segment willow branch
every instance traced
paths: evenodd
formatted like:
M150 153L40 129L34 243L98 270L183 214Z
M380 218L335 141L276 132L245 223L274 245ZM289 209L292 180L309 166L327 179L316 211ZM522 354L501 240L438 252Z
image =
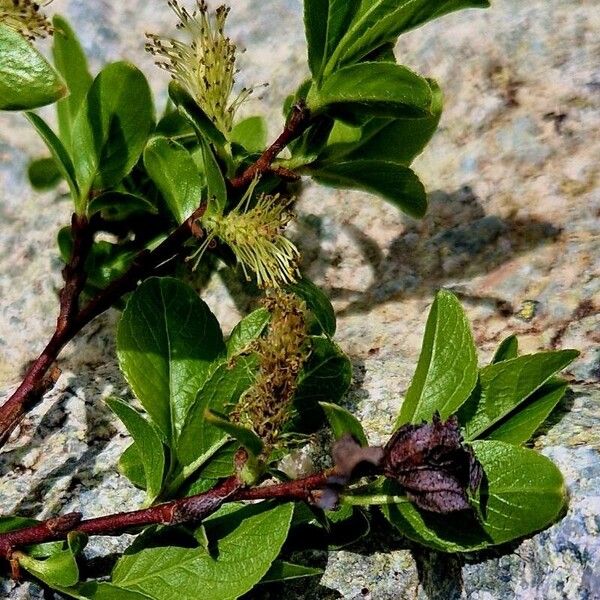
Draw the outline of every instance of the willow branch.
M329 470L308 477L279 484L247 488L234 476L227 479L208 492L135 511L119 513L83 521L80 513L71 513L42 522L35 525L0 535L0 558L10 560L14 551L25 546L53 541L66 540L69 533L76 532L92 536L117 536L137 528L156 524L169 525L199 522L220 508L223 503L246 500L315 501L320 490L328 486L334 471Z
M271 172L273 163L277 157L291 142L299 137L304 133L311 123L311 117L310 112L301 101L293 107L292 111L283 131L273 144L266 149L256 162L245 170L241 175L230 181L230 186L234 189L238 189L246 187L258 176ZM293 178L293 172L285 171L286 178Z

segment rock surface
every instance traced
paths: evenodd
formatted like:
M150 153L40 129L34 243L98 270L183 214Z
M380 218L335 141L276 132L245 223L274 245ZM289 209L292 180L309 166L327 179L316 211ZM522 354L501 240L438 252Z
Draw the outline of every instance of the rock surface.
M296 233L305 251L307 273L330 293L339 312L338 341L353 359L356 380L345 403L362 419L372 442L385 440L417 361L426 313L435 290L446 286L462 297L484 360L502 337L517 332L524 352L552 347L577 347L583 354L569 372L574 388L552 425L536 441L536 446L562 467L571 493L570 511L559 524L497 555L468 557L464 565L456 558L412 551L398 544L367 544L362 552L331 552L321 584L349 599L399 600L404 598L535 599L587 599L600 598L600 420L598 382L600 376L599 319L600 194L598 190L600 143L600 13L594 0L504 0L487 11L470 11L451 15L402 37L396 56L419 72L438 79L446 96L446 108L438 134L414 166L431 193L431 207L424 221L410 221L372 195L307 186L298 207L300 222ZM101 400L110 393L128 393L115 362L113 335L117 315L110 313L92 324L63 354L59 383L21 428L20 436L0 454L0 512L42 517L77 509L90 516L139 505L143 497L111 468L129 440ZM57 230L68 220L69 204L55 193L33 193L25 175L29 158L42 155L44 149L21 115L0 114L0 400L11 391L24 364L40 349L53 327L61 267L53 244ZM255 100L247 109L266 112L274 135L281 126L281 102L306 76L301 0L250 0L232 5L232 37L248 50L242 61L244 83L270 82L262 104ZM61 0L51 5L75 23L95 72L107 61L125 57L143 67L162 103L165 79L143 52L144 31L164 32L171 15L162 2ZM212 282L207 300L229 327L236 319L235 308L217 282ZM37 588L2 583L0 596L13 599L43 597ZM92 543L91 552L101 554L122 546L124 540L103 540ZM321 586L297 596L323 599L338 596Z

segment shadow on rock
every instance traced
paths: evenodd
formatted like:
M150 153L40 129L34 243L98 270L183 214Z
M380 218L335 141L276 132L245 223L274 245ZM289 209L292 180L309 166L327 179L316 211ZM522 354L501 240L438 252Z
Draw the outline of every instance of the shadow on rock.
M373 283L363 292L336 286L324 289L332 299L348 301L348 305L337 312L338 316L368 312L373 306L415 295L430 295L436 290L458 279L464 280L487 273L515 257L541 245L555 241L561 231L548 222L531 219L506 219L486 214L481 204L470 188L465 187L453 193L438 191L431 193L428 213L422 221L408 220L404 231L392 241L386 255L375 240L351 223L344 224L345 231L351 236L367 264L371 267ZM318 278L331 264L319 264L316 260L305 263L305 270ZM476 300L490 303L501 312L512 312L512 308L500 298L477 298ZM314 236L307 232L302 239L314 241ZM309 249L302 247L303 255L313 257ZM304 227L309 229L315 225L309 220Z

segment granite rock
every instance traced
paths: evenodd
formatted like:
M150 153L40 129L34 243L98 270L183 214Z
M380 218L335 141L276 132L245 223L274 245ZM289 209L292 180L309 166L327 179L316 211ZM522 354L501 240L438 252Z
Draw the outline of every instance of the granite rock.
M456 13L402 37L396 55L407 65L440 81L447 103L440 130L414 167L431 192L428 216L420 222L409 220L377 198L358 192L334 191L308 183L298 205L299 222L294 233L303 248L307 273L330 293L339 312L338 341L354 361L355 379L345 403L363 422L372 443L385 441L417 361L427 310L436 289L447 287L462 297L484 360L503 337L516 332L524 352L553 347L576 347L583 353L568 373L574 389L534 445L561 466L569 486L570 508L564 519L544 532L498 553L460 558L415 550L393 535L356 550L330 552L320 587L300 588L297 597L396 600L407 598L530 599L591 599L600 597L600 504L599 317L600 195L598 188L600 145L600 13L594 0L505 0L488 10ZM59 384L28 418L0 456L0 512L42 517L77 509L87 517L141 505L143 495L115 472L114 464L130 440L102 402L108 394L129 394L115 361L114 334L117 313L109 313L90 325L62 356ZM39 351L53 328L61 267L53 244L57 231L68 220L69 204L56 193L33 193L24 174L29 160L44 153L43 147L21 115L0 114L0 400L11 392L26 361ZM266 114L273 135L282 127L281 103L307 75L300 0L249 0L233 4L231 36L248 50L242 59L242 83L271 83L261 101L254 99L245 109ZM163 2L56 0L49 9L63 13L75 24L96 72L104 62L126 57L146 71L161 106L166 78L143 52L144 31L169 32L170 14ZM213 280L205 297L227 329L239 316L223 285ZM36 586L16 586L0 583L0 596L12 599L42 598ZM90 556L117 551L129 542L126 538L91 542Z

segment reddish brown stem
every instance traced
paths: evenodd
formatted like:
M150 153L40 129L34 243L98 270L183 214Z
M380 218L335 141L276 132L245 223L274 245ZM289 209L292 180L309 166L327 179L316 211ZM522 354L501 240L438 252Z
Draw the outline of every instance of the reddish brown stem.
M79 298L87 280L85 264L93 242L93 235L86 217L73 214L72 221L73 246L70 259L62 271L65 283L59 295L60 308L56 326L53 336L37 359L31 363L21 384L9 399L0 409L0 447L5 443L11 433L25 415L54 383L58 377L47 378L46 374L65 344L75 333L74 321L79 307Z
M326 471L299 480L248 489L234 476L225 480L213 489L202 494L169 502L145 509L115 514L82 521L80 513L72 513L45 521L33 526L6 533L0 535L0 557L9 560L16 549L29 545L66 539L69 533L74 531L91 536L119 535L136 528L157 524L170 525L199 522L217 510L223 503L245 500L313 501L318 491L326 487L333 471Z
M268 173L271 169L273 163L276 158L290 142L298 138L307 129L311 122L310 112L303 103L298 103L294 107L282 133L271 146L267 148L255 163L249 167L239 176L230 181L231 188L238 189L247 187L253 181L255 177ZM286 174L290 175L289 170Z
M152 275L163 264L182 252L184 243L192 234L192 230L196 231L195 223L202 215L205 209L202 205L182 224L154 250L140 253L126 273L117 279L79 310L79 298L85 284L86 276L84 266L92 241L87 222L84 217L73 216L73 225L74 244L72 258L63 271L65 285L60 295L60 312L55 331L50 341L36 360L31 363L21 384L0 409L0 447L6 442L11 433L27 412L33 408L51 385L44 385L45 375L67 343L91 321L106 310L125 294L135 289L139 281Z

